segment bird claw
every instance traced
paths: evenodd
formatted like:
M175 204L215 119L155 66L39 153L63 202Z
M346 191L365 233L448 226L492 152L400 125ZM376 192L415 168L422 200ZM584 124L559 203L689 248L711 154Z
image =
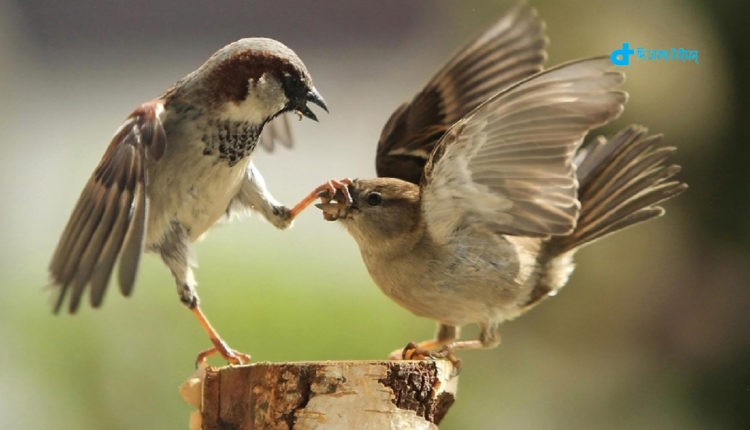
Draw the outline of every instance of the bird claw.
M348 210L354 203L349 188L353 184L351 179L346 178L339 181L334 180L330 180L316 189L317 193L316 195L321 199L321 203L314 205L322 210L325 219L329 221L334 221L340 218L346 217Z
M433 359L437 357L433 356L434 352L420 347L414 342L410 342L402 349L393 351L389 356L390 359L412 360L416 360Z
M389 360L432 360L447 359L452 363L457 373L460 369L462 364L461 360L453 354L453 350L447 345L435 350L430 350L422 348L414 342L409 342L403 349L393 351L389 356Z
M293 219L318 198L322 199L325 204L329 204L332 200L336 200L336 202L348 206L354 204L348 186L353 185L352 180L347 178L339 181L334 180L330 180L316 188L296 205L290 211L289 218Z
M349 205L353 204L353 199L348 187L353 185L352 180L348 178L345 178L338 181L332 179L327 182L316 189L318 197L322 199L324 203L329 203L333 201L344 204Z
M200 364L205 362L207 358L218 353L229 363L233 365L241 365L250 363L251 359L251 355L229 348L225 343L220 347L214 347L199 353L196 359L196 368Z

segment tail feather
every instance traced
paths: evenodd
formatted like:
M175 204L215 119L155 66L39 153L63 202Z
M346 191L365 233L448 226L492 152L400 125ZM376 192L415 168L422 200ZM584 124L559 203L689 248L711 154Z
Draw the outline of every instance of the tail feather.
M653 185L657 184L680 171L678 166L670 166L666 168L660 164L673 153L673 148L661 148L653 152L645 154L626 165L616 167L620 170L604 169L590 189L580 189L579 194L579 199L584 199L589 202L587 214L582 215L596 214L601 207L606 205L611 206L613 200L618 197L623 200ZM665 177L668 172L672 174Z
M581 209L576 228L571 235L554 237L548 241L548 248L554 256L570 251L618 230L662 215L665 211L656 205L683 192L688 187L685 183L668 180L680 171L680 166L663 164L676 149L673 147L657 147L662 139L662 135L646 136L647 130L640 126L629 126L608 141L601 136L577 153L575 160L579 185L579 198Z

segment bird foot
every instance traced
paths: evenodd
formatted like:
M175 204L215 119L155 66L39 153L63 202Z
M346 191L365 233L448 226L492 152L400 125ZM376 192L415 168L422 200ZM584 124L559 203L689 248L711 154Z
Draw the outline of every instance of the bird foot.
M453 350L449 346L444 346L438 349L432 350L423 348L413 342L409 342L403 349L393 351L389 356L389 360L421 360L430 359L434 360L441 359L445 359L450 360L457 372L461 368L462 362L460 359L453 354Z
M330 180L322 186L327 187L327 190L322 191L318 194L324 201L329 202L333 200L343 204L350 205L353 203L353 199L351 195L348 187L353 185L352 180L348 178L344 178L339 181L334 180Z
M250 355L229 348L225 341L220 337L218 333L209 322L206 316L197 304L191 310L208 335L210 340L213 344L213 348L200 352L196 359L196 366L201 363L205 362L208 357L218 353L229 363L237 365L249 363L251 359Z
M332 200L336 200L341 203L350 206L353 202L348 186L352 185L352 179L344 179L337 181L332 179L317 187L290 210L290 218L293 219L306 208L320 197L326 204Z
M251 359L251 355L229 348L223 341L221 347L214 347L199 353L196 359L196 367L203 363L212 355L219 354L229 363L233 365L241 365L250 363Z

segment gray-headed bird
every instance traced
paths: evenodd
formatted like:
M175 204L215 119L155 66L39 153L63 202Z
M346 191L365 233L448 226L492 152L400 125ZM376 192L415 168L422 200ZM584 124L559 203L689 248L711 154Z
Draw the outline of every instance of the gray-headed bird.
M274 142L268 131L276 131L280 142L289 143L289 135L282 117L271 123L261 138L264 127L281 113L290 112L316 120L307 103L311 102L327 110L325 103L315 88L306 67L293 51L278 41L264 38L248 38L231 43L215 53L202 66L177 82L156 99L143 104L131 113L115 134L103 157L81 194L58 245L49 268L56 297L53 311L58 312L67 303L68 312L75 313L86 293L93 308L100 306L115 263L119 261L118 282L123 296L131 295L143 250L157 253L173 274L180 301L194 312L215 347L199 355L199 359L216 352L232 363L247 362L250 356L229 348L214 330L201 310L192 268L194 264L191 244L227 213L244 208L256 211L281 230L289 226L297 211L284 206L274 199L250 157L257 143Z

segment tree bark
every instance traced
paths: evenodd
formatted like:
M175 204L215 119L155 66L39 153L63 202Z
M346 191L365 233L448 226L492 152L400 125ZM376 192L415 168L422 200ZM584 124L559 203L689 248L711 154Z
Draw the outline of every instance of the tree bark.
M435 429L454 401L458 379L452 363L446 360L426 360L422 361L337 361L281 363L259 363L242 366L229 366L220 368L202 367L180 388L184 398L198 409L191 417L191 429L215 430L236 429L295 429Z

